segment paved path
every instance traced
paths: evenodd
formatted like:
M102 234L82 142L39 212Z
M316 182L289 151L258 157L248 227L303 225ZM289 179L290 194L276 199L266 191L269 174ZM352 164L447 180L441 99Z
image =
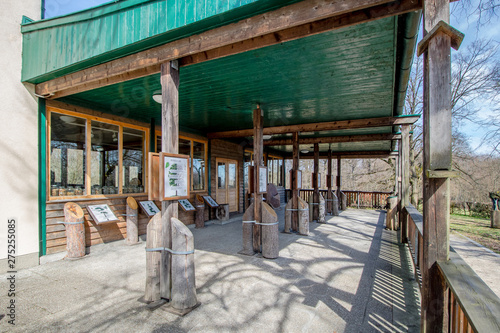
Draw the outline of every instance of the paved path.
M184 317L178 317L166 311L164 306L150 312L139 300L143 295L145 279L145 258L144 243L130 247L119 242L93 247L91 254L77 261L61 260L18 272L16 283L16 327L8 326L5 317L0 322L0 331L49 332L321 332L419 332L419 304L417 287L412 275L407 250L396 243L396 233L384 230L385 213L371 210L347 210L338 217L330 218L327 224L311 224L311 235L307 237L280 233L280 257L275 260L266 260L256 256L250 257L237 254L241 247L241 222L222 225L210 225L203 229L194 231L196 251L195 256L197 293L201 306ZM0 279L0 314L5 311L8 299L4 296L8 287L5 274ZM283 207L279 211L282 229Z
M499 278L500 268L500 255L499 255L468 238L462 235L451 234L450 237L450 244L453 248L476 273L495 293L500 298L500 282Z

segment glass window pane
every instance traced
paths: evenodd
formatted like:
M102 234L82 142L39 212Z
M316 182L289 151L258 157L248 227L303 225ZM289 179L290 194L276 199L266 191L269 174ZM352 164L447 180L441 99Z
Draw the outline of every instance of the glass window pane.
M156 136L156 153L157 153L161 152L162 144L161 136Z
M205 144L199 142L193 141L193 149L192 164L193 162L192 171L193 176L191 181L193 182L192 187L193 190L204 190L205 188L205 148Z
M81 118L55 113L51 113L51 151L50 172L51 196L64 196L81 195L85 194L84 188L85 184L85 144L86 120Z
M268 174L268 182L272 183L273 175L273 158L269 157L268 160L267 166Z
M191 141L179 138L179 154L183 154L186 155L191 156Z
M226 164L221 162L218 162L217 170L218 182L217 180L218 188L219 189L225 189L226 185Z
M123 180L123 193L140 193L144 192L144 174L143 170L145 145L145 131L123 127L123 166L122 170Z
M228 187L231 188L236 188L236 164L232 163L231 162L228 166L228 173L229 171L228 180Z
M100 122L92 120L91 125L91 176L92 194L118 194L119 163L118 139L119 131L119 127L115 125Z

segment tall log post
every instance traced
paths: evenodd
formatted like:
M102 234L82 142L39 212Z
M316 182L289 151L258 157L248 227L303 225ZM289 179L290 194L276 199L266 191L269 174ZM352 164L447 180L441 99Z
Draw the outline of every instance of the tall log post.
M126 219L127 239L126 243L129 245L133 245L138 243L139 239L138 228L138 205L136 200L132 197L128 197L126 201L127 202L126 211Z
M320 196L318 180L319 174L319 144L315 143L317 144L314 144L314 163L313 170L314 168L313 183L313 199L314 197L313 204L314 202L313 209L313 220L315 220L319 222L319 208L320 200L319 196Z
M448 316L447 311L447 293L446 284L438 269L436 262L449 259L449 178L429 178L426 172L438 170L451 170L452 165L451 136L451 67L450 50L451 42L450 35L439 32L429 39L424 55L424 109L423 138L424 190L423 224L424 231L423 262L421 267L422 277L422 317L421 330L427 332L440 332L447 331ZM424 36L435 28L440 21L449 24L449 0L425 0L424 5Z
M69 202L64 205L64 210L66 233L67 243L66 247L67 253L66 257L71 259L78 258L85 256L85 237L84 218L84 214L82 209L77 203Z
M338 156L337 159L337 177L336 181L337 191L337 196L339 203L339 205L342 201L341 184L342 184L341 179L341 156ZM342 210L342 207L341 208Z
M409 176L410 168L409 153L410 149L409 144L409 134L410 130L409 126L402 126L401 131L402 131L401 150L402 155L401 158L401 176L402 180L401 185L401 194L400 217L400 239L402 243L407 243L408 217L406 213L405 208L409 203Z
M326 203L328 215L329 214L333 214L333 208L332 177L332 154L331 149L329 149L328 154L328 163L327 170L328 174L327 179L327 198L326 196L327 204Z
M162 152L178 154L179 124L178 119L179 97L178 95L179 81L178 61L171 61L162 64L161 69L162 101ZM178 202L175 200L171 201L162 201L162 231L163 247L172 249L172 233L171 218L178 218ZM171 299L171 254L163 250L162 258L161 273L161 297L167 299Z
M161 300L160 280L161 276L162 256L161 252L157 251L146 252L146 277L145 296L144 298L146 302L155 302ZM155 249L161 247L163 243L162 236L162 220L161 211L153 216L147 226L147 230L146 249Z
M254 139L254 220L261 223L263 194L259 193L259 167L263 165L263 111L259 107L253 111ZM254 224L253 229L253 247L255 252L261 252L261 229L260 225Z
M291 179L292 185L291 190L292 188L292 230L298 233L299 229L298 224L299 224L298 219L298 213L297 209L299 209L299 194L297 174L299 167L300 160L299 159L299 137L298 132L293 132L293 148L292 171L292 175Z

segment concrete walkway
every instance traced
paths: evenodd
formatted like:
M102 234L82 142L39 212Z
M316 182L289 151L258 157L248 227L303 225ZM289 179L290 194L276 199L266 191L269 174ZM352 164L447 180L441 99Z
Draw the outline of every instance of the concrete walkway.
M151 312L138 300L143 296L145 279L145 243L130 247L119 242L93 247L91 253L81 260L60 260L18 272L16 283L16 327L8 325L6 316L0 320L0 331L49 332L324 332L418 332L420 324L418 290L411 271L411 266L406 248L397 244L395 233L384 229L385 213L371 210L349 210L336 217L331 217L326 224L312 223L310 237L286 234L280 234L280 259L270 260L236 254L241 248L241 223L210 225L203 229L193 230L196 248L195 257L197 292L201 306L182 318L165 311L165 306ZM1 306L0 315L6 311L8 283L4 274L0 279ZM283 229L283 207L278 212Z

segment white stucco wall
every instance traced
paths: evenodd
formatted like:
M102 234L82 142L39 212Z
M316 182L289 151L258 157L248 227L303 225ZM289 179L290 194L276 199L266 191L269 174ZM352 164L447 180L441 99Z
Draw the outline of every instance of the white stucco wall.
M34 265L38 263L38 154L38 120L37 115L38 109L36 100L21 82L22 50L22 38L20 27L23 15L35 20L40 20L41 0L3 0L0 15L0 27L2 32L0 36L0 94L2 101L0 105L0 242L0 273L7 271L7 220L14 217L17 222L16 229L17 243L16 241L17 269Z

